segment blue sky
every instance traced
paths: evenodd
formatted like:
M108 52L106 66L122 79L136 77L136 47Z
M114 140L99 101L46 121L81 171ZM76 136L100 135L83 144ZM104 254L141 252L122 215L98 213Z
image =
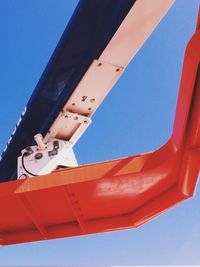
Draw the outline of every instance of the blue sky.
M127 69L122 77L96 113L93 119L93 123L75 147L77 158L80 164L99 161L152 151L166 142L170 135L172 128L185 46L194 31L199 0L178 0L148 41L136 56ZM200 264L200 190L197 190L196 197L180 205L138 229L86 236L9 246L0 248L0 265L103 265L107 265ZM0 33L1 37L0 48L0 93L1 97L0 114L0 130L1 134L0 145L0 150L2 150L48 61L78 1L56 0L30 1L22 0L0 0Z

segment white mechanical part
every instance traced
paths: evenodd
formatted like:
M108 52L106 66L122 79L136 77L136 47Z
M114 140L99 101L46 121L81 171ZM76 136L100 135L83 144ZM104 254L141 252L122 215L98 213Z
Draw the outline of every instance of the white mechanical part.
M173 4L174 0L153 0L149 1L145 0L138 0L128 14L99 58L93 61L75 89L73 93L51 126L44 138L39 134L34 137L37 145L22 150L22 155L18 159L18 178L47 174L54 170L60 165L68 167L77 166L77 162L72 148L91 122L91 117L117 81L130 61L135 55Z
M25 148L21 153L21 155L18 159L18 179L30 177L47 174L61 167L73 167L78 166L72 147L67 141L65 141L54 139L45 144L45 147L44 147L39 136L38 134L35 139L38 141L38 136L39 138L39 144L41 145L40 149L37 145Z

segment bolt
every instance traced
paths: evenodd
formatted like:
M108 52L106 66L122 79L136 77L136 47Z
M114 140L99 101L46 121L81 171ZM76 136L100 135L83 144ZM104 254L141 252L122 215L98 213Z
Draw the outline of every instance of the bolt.
M35 159L38 160L42 158L43 156L43 154L41 153L36 153L35 155Z

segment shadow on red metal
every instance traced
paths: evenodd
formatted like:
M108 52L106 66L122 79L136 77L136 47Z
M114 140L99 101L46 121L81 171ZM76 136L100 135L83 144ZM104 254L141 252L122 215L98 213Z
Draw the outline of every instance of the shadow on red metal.
M0 184L0 212L1 216L0 225L0 241L2 245L65 237L137 227L182 201L193 196L200 169L200 66L200 14L199 16L196 31L186 49L173 132L169 141L161 148L154 152L111 161L61 170L45 176L10 182Z

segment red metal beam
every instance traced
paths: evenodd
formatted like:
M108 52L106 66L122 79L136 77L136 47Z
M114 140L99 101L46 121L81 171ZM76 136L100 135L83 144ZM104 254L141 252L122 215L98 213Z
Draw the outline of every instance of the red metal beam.
M173 131L170 140L162 147L156 151L142 155L131 156L127 158L62 170L57 171L49 175L6 183L0 184L0 214L2 214L0 222L0 241L3 245L47 239L57 238L130 228L139 226L184 200L193 196L200 170L200 64L200 23L198 18L197 29L186 49L178 100Z

